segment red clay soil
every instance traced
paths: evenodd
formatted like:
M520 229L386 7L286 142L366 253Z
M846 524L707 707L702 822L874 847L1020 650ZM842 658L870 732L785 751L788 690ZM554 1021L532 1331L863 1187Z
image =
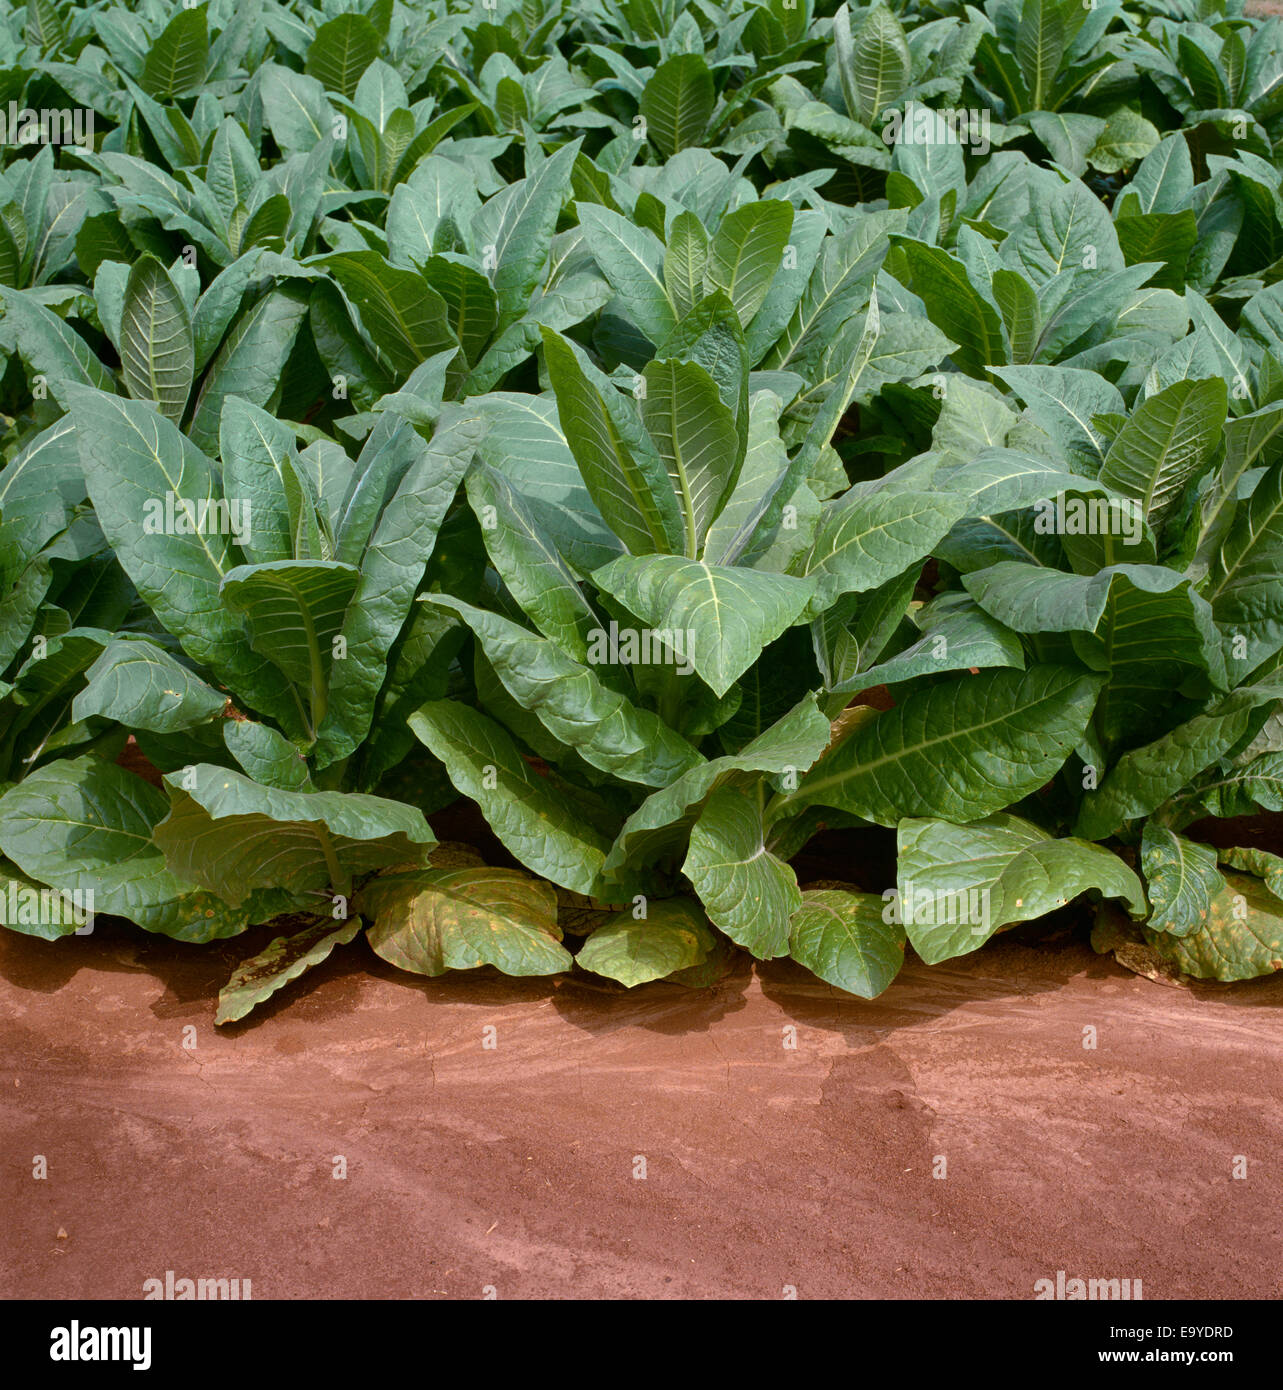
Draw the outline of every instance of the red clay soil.
M1031 1298L1038 1278L1140 1278L1144 1297L1278 1297L1282 1293L1283 977L1235 986L1162 987L1128 973L1070 932L1036 948L1012 933L965 960L929 970L914 962L878 1002L844 997L787 962L740 970L711 993L657 983L629 994L578 979L513 981L483 971L426 982L391 971L359 941L229 1031L212 1027L215 993L235 963L264 944L266 933L193 949L100 922L93 936L49 944L0 931L0 1297L139 1298L148 1278L251 1278L253 1298L400 1297L620 1297L823 1297ZM46 1157L48 1179L31 1177L34 1156ZM1236 1154L1247 1156L1247 1178L1232 1177Z

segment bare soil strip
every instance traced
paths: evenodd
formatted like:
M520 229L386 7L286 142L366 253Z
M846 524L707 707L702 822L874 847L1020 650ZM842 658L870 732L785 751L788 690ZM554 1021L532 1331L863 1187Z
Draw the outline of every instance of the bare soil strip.
M256 1020L222 1032L212 1026L214 996L250 939L197 950L103 925L92 937L48 945L5 932L0 943L0 1296L140 1297L147 1278L250 1278L254 1297L482 1297L718 1297L847 1296L1031 1298L1038 1278L1140 1278L1145 1298L1282 1296L1283 977L1230 987L1160 988L1093 954L1079 934L1041 947L1007 936L966 959L929 970L915 963L873 1004L842 996L787 962L741 971L711 993L660 983L636 991L476 974L421 982L389 970L358 942L271 1003ZM34 1156L46 1157L48 1178L32 1178Z

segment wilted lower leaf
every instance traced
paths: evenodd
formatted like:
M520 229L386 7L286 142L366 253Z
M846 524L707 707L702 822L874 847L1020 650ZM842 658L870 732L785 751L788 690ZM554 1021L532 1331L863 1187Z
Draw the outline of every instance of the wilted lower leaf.
M363 890L358 904L362 913L373 920L368 939L375 952L399 968L435 977L451 969L471 969L488 963L509 975L546 975L569 969L573 959L560 943L556 894L552 886L517 870L485 867L395 873L373 879Z
M646 917L636 919L631 908L617 913L592 932L575 959L583 968L633 986L700 966L714 948L716 939L699 904L689 899L675 898L648 903Z
M1283 857L1264 850L1241 847L1232 847L1217 851L1216 856L1220 862L1262 879L1266 887L1276 898L1283 899Z
M353 917L336 928L328 918L292 936L275 938L262 952L239 965L221 991L214 1023L221 1024L238 1021L281 988L327 958L335 946L350 943L363 927L360 917Z
M1194 842L1151 819L1145 823L1141 849L1141 861L1152 911L1147 923L1151 929L1175 936L1184 936L1198 929L1207 921L1211 902L1223 888L1223 879L1217 868L1217 853L1212 847ZM1242 868L1255 872L1248 864L1238 864Z
M1197 978L1229 981L1249 979L1283 970L1283 903L1258 879L1234 872L1224 875L1225 885L1210 903L1207 922L1196 931L1179 937L1145 928L1145 940L1158 952L1184 972Z

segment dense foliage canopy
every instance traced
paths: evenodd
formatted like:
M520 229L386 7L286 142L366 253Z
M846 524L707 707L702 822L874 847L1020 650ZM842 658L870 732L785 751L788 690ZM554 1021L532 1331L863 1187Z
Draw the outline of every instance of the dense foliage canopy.
M232 1020L360 932L387 961L425 975L489 964L514 975L584 968L626 983L716 980L736 946L763 960L788 955L841 989L872 997L893 980L907 945L937 963L1087 894L1184 973L1233 981L1283 968L1283 859L1187 834L1198 820L1283 809L1283 24L1244 17L1236 0L1000 0L836 6L811 0L324 0L0 3L0 366L0 895L9 927L53 938L76 931L73 901L192 943L289 916L289 931L229 982L218 1017ZM800 885L790 861L821 828L895 828L898 882ZM462 796L476 803L508 859L437 842L426 818Z

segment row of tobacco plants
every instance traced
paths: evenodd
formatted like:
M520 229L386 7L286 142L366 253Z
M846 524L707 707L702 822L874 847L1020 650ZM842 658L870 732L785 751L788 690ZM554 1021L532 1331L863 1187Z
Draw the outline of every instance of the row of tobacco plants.
M424 976L488 964L515 976L583 969L623 982L716 980L739 947L763 961L788 955L840 989L873 997L897 975L907 946L938 963L1085 894L1180 973L1235 981L1281 968L1283 858L1190 827L1283 807L1283 25L1244 17L1236 0L950 0L834 5L822 0L211 0L0 3L0 356L0 907L8 927L50 938L75 932L93 910L195 944L284 918L283 934L228 982L218 1019L231 1020L359 934L388 962ZM790 862L821 829L849 831L854 880L801 888ZM436 841L427 819L464 797L494 832L493 850ZM897 883L858 881L870 826L896 831Z

